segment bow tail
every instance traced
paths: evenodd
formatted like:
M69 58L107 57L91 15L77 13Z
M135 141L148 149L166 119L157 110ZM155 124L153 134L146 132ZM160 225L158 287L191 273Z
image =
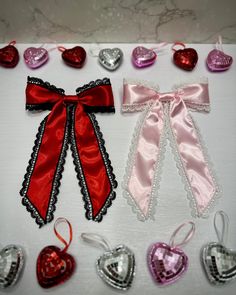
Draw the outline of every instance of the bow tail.
M107 212L107 208L111 206L112 201L116 196L114 189L117 185L109 157L104 145L104 141L98 123L94 114L89 113L85 113L82 106L78 105L73 107L71 117L72 121L71 128L71 148L78 180L81 187L81 191L85 205L87 219L93 220L99 222L102 220L103 216Z
M167 116L169 119L169 130L170 140L171 140L179 169L183 177L185 183L185 187L188 193L191 203L194 208L193 215L200 217L204 217L208 212L210 207L219 191L219 190L212 172L208 164L199 135L196 129L192 119L182 99L178 99L180 100L174 101L170 104Z
M55 204L57 200L57 195L59 192L60 181L65 160L66 152L68 145L69 119L67 121L68 111L62 104L58 104L54 109L41 123L37 134L30 161L29 162L20 193L22 197L22 203L27 209L40 227L49 222L53 219L53 213L55 210Z

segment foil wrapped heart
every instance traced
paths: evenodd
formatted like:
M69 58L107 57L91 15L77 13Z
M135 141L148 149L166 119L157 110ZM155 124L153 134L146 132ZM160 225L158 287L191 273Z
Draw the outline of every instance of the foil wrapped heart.
M207 65L209 70L213 72L216 72L225 71L229 69L233 61L233 58L222 51L217 49L213 49L215 50L210 51L207 57L206 62Z
M151 49L146 48L142 46L139 46L135 48L132 53L132 61L135 66L139 68L147 67L152 65L155 61L157 56L155 52Z
M19 53L16 47L10 44L0 49L0 65L7 68L13 68L18 64L19 60Z
M236 251L227 248L219 243L212 242L203 248L202 255L202 259L204 268L206 272L208 278L211 283L215 285L222 285L230 282L236 279Z
M76 46L70 49L65 49L62 53L62 58L67 65L73 67L78 68L82 68L84 64L86 57L86 52L84 48L80 46Z
M197 63L198 59L198 55L195 49L191 48L186 48L182 49L176 50L173 56L173 61L176 66L184 70L188 71L192 71L195 67Z
M155 282L162 285L166 285L174 283L177 280L185 273L188 267L188 258L182 250L176 247L171 247L164 243L156 243L149 248L148 253L147 259L150 272Z
M22 272L25 260L24 255L23 249L20 247L16 245L9 245L5 247L0 251L0 288L4 289L13 286L18 280L21 272Z
M55 246L46 246L40 253L37 260L37 278L39 283L41 287L45 288L49 288L63 283L70 278L74 271L75 267L75 261L73 257L69 254L59 248Z
M131 286L135 272L135 259L134 255L131 250L127 247L123 245L120 245L115 248L109 251L107 251L98 259L96 264L98 273L99 275L106 283L115 288L123 290L127 290Z
M120 48L115 48L111 49L108 48L100 50L98 58L101 65L105 68L111 71L113 71L115 70L121 65L123 57L123 53Z
M32 47L28 47L24 52L24 58L25 62L29 68L34 69L41 67L44 64L48 61L49 57L48 51L44 48L40 47L38 48Z

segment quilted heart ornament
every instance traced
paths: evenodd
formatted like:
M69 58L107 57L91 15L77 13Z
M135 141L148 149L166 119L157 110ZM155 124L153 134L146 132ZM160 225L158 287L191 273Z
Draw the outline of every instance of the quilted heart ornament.
M2 48L0 48L0 65L7 68L13 68L18 64L19 60L19 53L17 49L14 45L16 44L16 41L12 41L6 46Z
M195 67L197 63L198 59L198 55L195 49L191 48L186 48L185 44L178 42L176 42L172 47L173 52L174 50L173 60L174 64L178 67L184 70L188 71L192 71ZM183 49L180 49L176 50L174 46L179 45L183 47Z
M213 285L224 285L231 282L236 279L236 251L227 248L225 245L227 238L229 220L228 217L224 211L219 211L215 213L214 224L217 235L219 242L211 242L204 246L202 252L202 260L204 269L209 280ZM219 215L222 217L223 225L222 235L216 225L216 219Z
M76 263L74 259L71 255L66 252L72 240L72 229L71 225L67 219L63 218L58 218L55 223L54 228L54 232L61 242L62 241L65 246L63 250L55 246L48 246L44 248L40 253L37 259L37 265L36 269L37 273L37 277L39 285L44 288L50 288L63 283L71 277L74 272ZM68 243L63 239L61 235L57 233L56 227L60 222L65 222L68 224L70 232L70 239Z
M38 48L32 47L28 47L24 52L24 58L25 62L29 68L34 69L38 68L45 64L48 61L49 57L48 51L44 48L40 47Z
M109 49L111 48L108 48L100 50L98 57L98 59L101 65L105 68L111 71L113 71L115 70L121 65L123 57L123 51L122 53L121 49L117 48Z
M86 52L84 48L80 46L76 46L70 49L67 49L61 46L58 47L58 48L62 53L62 58L65 63L69 66L77 68L82 68L85 62L86 56Z
M142 68L150 66L155 63L157 56L156 52L152 49L149 49L142 46L135 47L132 53L132 61L135 66L139 68Z
M174 244L174 238L178 232L182 227L186 225L186 223L179 226L173 234L170 240L170 245L160 242L155 243L148 249L147 260L148 266L151 274L155 282L161 285L168 285L173 283L179 279L187 271L188 265L188 258L184 252L179 248L190 240L193 235L195 231L195 226L193 222L188 222L191 226L191 228L186 236L183 241L179 244Z
M22 247L15 245L9 245L5 247L0 251L0 289L5 289L12 286L16 284L23 269L25 261L24 252L22 248Z
M105 253L99 257L96 263L96 266L98 274L104 282L113 287L122 290L126 290L130 288L135 274L135 258L133 253L128 247L124 245L119 245L112 250L106 240L102 236L95 234L88 233L84 233L80 236L84 239L83 240L89 243L96 244L104 248L105 249Z

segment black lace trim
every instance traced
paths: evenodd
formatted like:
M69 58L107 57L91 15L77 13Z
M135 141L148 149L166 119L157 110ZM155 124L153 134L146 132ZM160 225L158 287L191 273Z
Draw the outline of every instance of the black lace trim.
M50 103L45 103L43 104L26 104L26 107L25 105L26 110L33 111L38 111L51 110L53 108L54 104Z
M99 113L97 112L104 113L115 113L115 107L113 106L90 106L84 105L84 108L85 112L90 113Z
M57 88L57 87L53 85L48 82L44 82L43 80L39 78L33 77L28 76L27 79L27 83L34 84L44 87L47 89L58 93L64 95L65 92L64 89L60 88Z
M93 218L93 210L90 196L87 188L86 181L83 171L75 139L74 129L74 125L72 123L71 136L71 147L74 165L75 165L75 169L81 190L81 195L82 193L84 203L84 207L86 211L85 215L87 219L96 221L101 222L104 216L107 212L107 208L111 206L112 202L115 198L116 194L113 189L117 187L117 183L115 179L115 175L112 173L113 169L110 162L108 153L107 153L104 145L105 143L102 137L102 134L100 130L94 114L88 114L89 117L94 127L95 133L98 139L99 147L103 158L107 173L108 177L109 177L112 189L105 203L99 213ZM72 115L72 122L74 123L74 116L75 108L73 108Z
M90 83L83 85L85 86L79 87L76 89L76 94L78 95L83 92L94 87L102 85L111 85L110 80L109 78L105 78L101 79L98 79L94 81L91 81Z

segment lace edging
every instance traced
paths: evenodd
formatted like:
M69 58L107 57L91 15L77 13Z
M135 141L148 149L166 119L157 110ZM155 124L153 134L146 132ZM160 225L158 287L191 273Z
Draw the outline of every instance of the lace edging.
M98 79L94 81L89 82L89 83L77 88L76 90L76 94L78 95L83 92L91 88L102 85L111 85L110 80L111 79L104 77L106 78L100 79Z
M58 93L64 95L65 92L64 89L60 88L57 88L57 87L53 85L48 82L46 82L39 78L33 77L28 76L27 79L27 83L34 84L41 86L47 89Z
M45 103L41 104L27 104L25 105L25 109L31 111L38 111L51 110L53 108L53 104L51 103Z

